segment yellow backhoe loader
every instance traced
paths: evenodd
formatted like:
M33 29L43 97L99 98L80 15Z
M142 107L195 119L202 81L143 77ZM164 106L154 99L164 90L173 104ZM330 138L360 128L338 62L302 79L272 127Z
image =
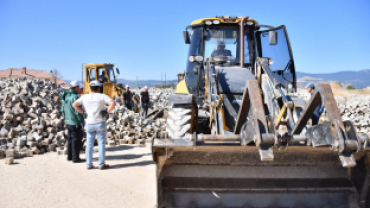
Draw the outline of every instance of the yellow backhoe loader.
M193 21L183 33L185 43L189 45L185 78L177 85L177 93L168 98L173 107L169 109L166 130L166 138L153 138L152 149L153 159L156 165L157 183L157 207L359 207L369 207L369 186L370 168L368 134L358 134L351 121L342 121L331 89L328 83L317 84L311 100L307 102L296 96L297 86L295 66L291 47L285 25L274 27L260 24L248 17L217 16ZM322 102L325 107L325 116L322 121L315 125L309 124L314 111Z

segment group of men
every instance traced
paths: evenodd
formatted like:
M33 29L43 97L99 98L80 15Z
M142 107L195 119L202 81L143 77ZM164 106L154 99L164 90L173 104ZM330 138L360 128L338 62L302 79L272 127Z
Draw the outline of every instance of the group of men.
M72 81L70 84L70 89L62 94L62 100L63 102L61 111L64 118L68 133L67 156L67 160L76 163L86 162L87 169L93 169L92 159L93 149L96 137L97 137L99 149L99 169L103 170L109 168L109 165L105 163L105 147L107 126L104 114L105 115L113 110L116 104L110 97L102 93L102 83L98 80L90 81L90 93L82 96L83 92L83 87L76 82L78 81ZM148 88L144 86L144 90L140 95L141 117L146 118L150 100L149 97ZM127 108L131 110L133 109L132 97L133 95L130 90L128 85L126 85L126 89L121 98L122 104ZM82 142L84 127L85 127L87 139L86 146L86 160L82 160L79 155L82 148ZM107 104L109 108L105 108Z
M150 100L147 86L145 86L140 94L140 116L145 119L147 118L147 116ZM121 103L123 103L123 106L130 110L134 110L134 106L132 98L133 98L133 95L128 85L126 85L125 90L121 98Z
M99 169L103 170L109 168L109 164L105 164L105 151L106 129L106 122L104 116L104 114L110 113L116 105L114 101L106 95L100 93L102 84L98 80L90 82L90 93L82 96L82 88L77 84L77 80L70 83L70 89L63 94L62 97L63 104L61 109L68 131L67 160L75 163L86 162L82 160L79 155L82 148L83 129L85 125L87 140L86 151L86 161L87 169L93 169L92 158L93 148L95 141L95 137L97 137L99 148ZM106 109L106 104L109 107Z

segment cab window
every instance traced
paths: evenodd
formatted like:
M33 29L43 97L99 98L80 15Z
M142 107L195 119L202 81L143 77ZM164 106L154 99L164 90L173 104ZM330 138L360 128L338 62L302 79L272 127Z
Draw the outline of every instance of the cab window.
M90 81L96 80L96 72L94 68L90 70Z
M115 80L113 67L111 66L106 66L106 68L109 78L110 82L116 81Z

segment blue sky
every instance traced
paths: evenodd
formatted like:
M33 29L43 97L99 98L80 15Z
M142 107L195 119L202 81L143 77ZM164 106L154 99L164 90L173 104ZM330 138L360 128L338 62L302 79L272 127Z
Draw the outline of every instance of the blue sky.
M0 70L10 68L20 68L24 66L30 69L38 69L47 70L58 69L66 79L80 79L82 63L114 63L121 71L119 78L132 79L160 79L161 73L167 72L167 79L176 79L176 74L184 70L187 58L188 45L184 44L181 31L194 20L219 15L249 16L260 23L275 26L286 24L293 51L297 71L312 73L327 73L345 70L358 70L370 68L370 0L340 1L336 0L304 1L300 0L292 1L259 0L227 1L205 0L200 1L160 0L102 1L84 0L0 0Z

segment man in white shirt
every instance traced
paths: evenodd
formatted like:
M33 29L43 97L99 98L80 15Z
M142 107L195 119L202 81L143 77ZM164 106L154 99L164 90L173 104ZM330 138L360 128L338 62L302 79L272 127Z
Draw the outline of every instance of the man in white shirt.
M88 114L85 120L87 137L86 158L87 169L93 169L92 158L93 149L95 138L97 136L99 148L99 167L101 170L109 168L109 164L105 164L105 148L106 134L107 128L106 121L103 116L103 114L109 113L114 110L115 102L110 98L107 95L99 93L102 85L99 81L95 80L95 81L90 82L90 86L91 94L84 95L74 102L72 106L79 112ZM108 103L108 108L106 111L105 106ZM83 110L80 106L84 106L85 112Z

